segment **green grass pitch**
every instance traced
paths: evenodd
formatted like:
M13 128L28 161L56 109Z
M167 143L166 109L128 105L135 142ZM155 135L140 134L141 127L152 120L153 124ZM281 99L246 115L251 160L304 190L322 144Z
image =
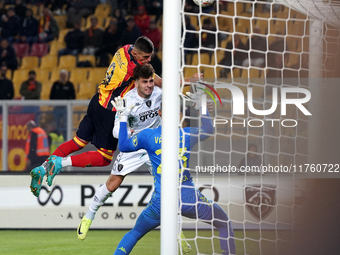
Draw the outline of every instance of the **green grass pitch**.
M78 240L76 234L76 230L71 231L67 230L54 231L44 230L0 230L0 254L13 255L19 255L60 254L64 255L113 254L115 249L127 230L90 230L86 240L82 241ZM276 254L272 252L276 249L278 243L273 242L273 236L276 236L274 231L261 231L262 242L258 231L235 231L235 237L243 240L236 240L237 254L247 254L251 255L262 254ZM131 254L148 255L160 255L160 231L154 230L143 237L134 248ZM196 241L199 252L205 254L213 254L212 244L214 246L214 251L220 253L218 238L211 238L212 232L206 231L199 231ZM194 240L189 241L193 248L189 255L198 254ZM195 231L184 231L186 238L195 238ZM289 233L282 232L279 237L287 240ZM213 235L218 236L217 231Z

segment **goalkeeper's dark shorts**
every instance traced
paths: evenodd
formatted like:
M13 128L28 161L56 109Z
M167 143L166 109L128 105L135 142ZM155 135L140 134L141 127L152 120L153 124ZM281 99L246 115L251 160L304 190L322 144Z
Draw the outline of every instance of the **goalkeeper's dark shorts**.
M91 100L88 106L87 113L82 120L79 125L76 135L80 138L86 141L89 141L95 146L99 149L101 148L115 151L117 147L118 139L114 138L112 134L112 130L113 130L116 112L108 110L101 106L98 101L99 99L99 95L100 94L96 93Z

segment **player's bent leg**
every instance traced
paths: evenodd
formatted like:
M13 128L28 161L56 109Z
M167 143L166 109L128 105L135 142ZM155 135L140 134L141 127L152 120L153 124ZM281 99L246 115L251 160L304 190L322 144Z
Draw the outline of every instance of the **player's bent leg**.
M227 215L223 209L218 205L209 200L209 203L198 203L197 208L198 214L198 218L202 220L212 221L213 226L216 227L219 232L220 241L220 245L223 255L227 255L236 254L236 250L234 238L234 234L231 223Z
M107 166L110 164L113 157L114 151L110 150L106 150L102 148L94 152L94 151L85 152L81 154L73 156L70 157L72 162L72 166L79 167L86 167L103 166Z
M213 206L213 215L214 213L213 221L213 225L217 228L219 232L219 236L221 237L220 241L220 245L223 252L223 254L236 254L236 249L233 230L232 225L226 213L219 205L214 203ZM223 240L223 239L227 239L228 240Z
M120 186L124 179L126 177L121 175L116 175L110 174L110 175L106 182L106 186L108 190L108 191L113 192Z
M65 158L64 162L62 162L62 157L64 157L72 153L85 147L89 142L82 139L76 136L71 140L60 145L54 152L47 160L48 163L46 168L47 176L47 182L50 187L54 178L62 169L63 167L67 166L72 165L72 161L69 157Z
M51 154L53 155L61 157L65 157L76 151L80 150L86 146L89 142L82 139L77 136L76 136L71 140L67 141L58 146L57 149Z
M43 178L44 175L46 174L48 178L47 180L50 187L55 175L61 171L58 168L59 164L55 162L51 163L49 157L42 165L33 169L30 174L32 178L30 187L32 192L35 196L39 196L40 191ZM71 140L63 143L53 152L53 155L57 157L64 157L75 151L82 149L88 142L85 141L77 137L76 137Z
M187 205L183 205L181 209L182 215L191 218L196 218L209 221L213 220L212 224L216 227L219 232L220 240L220 245L223 255L236 254L236 250L234 238L234 234L231 223L226 213L221 207L205 197L201 192L197 190L197 195L198 201L196 200L196 196L192 196L183 201Z
M52 184L53 178L54 180L55 175L59 174L62 169L62 158L53 155L48 158L48 163L49 165L47 173L47 182L50 187Z
M63 168L68 166L85 167L102 166L106 166L110 164L113 156L114 151L107 150L103 149L99 149L95 152L91 151L87 152L74 156L62 158L54 155L50 156L48 160L49 166L47 173L47 182L50 187L54 178Z
M89 208L87 212L82 219L78 226L77 231L77 235L79 240L85 240L86 236L87 236L88 232L96 213L100 207L104 204L107 199L111 196L112 192L111 192L107 189L106 184L104 184L98 188L92 200Z
M108 179L106 183L98 188L92 200L87 213L86 212L86 217L91 220L93 220L95 216L96 213L99 209L106 201L112 194L121 184L124 179L125 176L116 176L111 174Z
M159 221L156 220L155 222L151 223L144 217L145 211L145 209L138 218L134 227L134 228L125 235L118 245L115 252L114 251L114 255L123 255L130 254L133 248L140 239L147 233L158 226L159 226Z
M139 152L135 153L120 153L117 157L110 175L107 180L106 185L102 185L96 192L94 197L86 214L86 218L92 221L95 217L96 213L99 209L119 186L120 186L124 179L126 175L137 169L149 160L148 156L146 151L140 150ZM86 230L80 232L83 232L81 241L85 239L88 231L85 227L81 228ZM102 149L99 151L103 157L101 158L107 158L108 153ZM110 161L113 157L109 157ZM88 229L90 226L88 224Z
M125 176L116 176L111 174L106 182L107 183L98 188L92 200L89 208L86 214L81 221L78 227L77 232L78 239L83 240L86 238L88 232L92 222L94 220L95 216L96 213L99 209L120 185L124 179Z
M37 197L39 196L43 179L46 173L44 167L40 166L35 168L30 172L30 174L32 179L31 180L30 188L32 193Z

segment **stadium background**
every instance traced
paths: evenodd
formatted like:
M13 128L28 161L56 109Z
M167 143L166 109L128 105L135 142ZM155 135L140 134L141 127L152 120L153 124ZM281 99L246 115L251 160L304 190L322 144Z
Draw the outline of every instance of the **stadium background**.
M38 53L38 56L31 56L28 51L19 59L20 67L12 73L8 70L7 77L13 81L16 98L20 97L19 91L21 83L27 79L28 71L34 69L37 73L37 80L43 83L43 88L40 99L48 100L51 86L54 81L58 79L59 70L66 69L70 72L70 80L74 83L76 90L76 99L90 99L95 92L98 84L104 77L106 68L77 68L75 64L79 61L89 60L95 66L96 60L91 56L80 56L76 57L68 56L57 58L57 51L65 46L63 39L68 30L66 28L66 15L55 16L60 29L59 37L48 44L47 50L43 53ZM316 179L311 182L311 191L306 196L307 203L301 221L303 227L295 243L297 249L289 254L335 254L339 247L336 241L339 229L336 225L339 208L335 205L339 195L339 180ZM22 213L28 214L26 206L19 207L18 214L13 213L10 207L12 202L5 198L10 197L22 204L21 200L29 193L29 177L27 172L23 172L22 152L16 150L9 167L0 172L1 183L0 212L1 221L8 223L22 218ZM323 101L320 105L323 111L322 132L317 135L318 140L317 145L319 153L316 162L339 162L339 143L338 128L339 112L338 87L331 87L324 94ZM18 135L8 136L9 140L21 141L21 145L16 145L14 141L9 141L9 146L13 142L13 148L20 149L27 136L24 129L25 118L32 118L26 113L22 113L20 107L9 109L21 115L14 124L13 133ZM74 106L72 110L72 131L68 138L72 137L86 110L86 103L82 106ZM104 29L109 22L110 6L106 4L99 4L95 10L94 15L98 16L101 25ZM38 123L43 127L51 117L53 106L41 106L35 117ZM92 172L91 174L108 173L109 167L98 170L68 169L75 177L78 182L85 185L81 174ZM49 200L49 220L53 220L58 212L55 208L59 198L55 197L55 203ZM335 58L335 62L329 63L325 70L338 70L339 58ZM249 73L237 70L233 72L234 78L248 78ZM43 206L32 195L28 194L34 202L35 210L43 212ZM21 229L26 227L20 225L0 225L0 229ZM31 229L46 228L38 216L36 227L27 227ZM42 7L38 5L30 5L37 17ZM239 16L248 15L246 11L251 3L244 8L242 2L242 11L237 11ZM18 254L18 251L5 250L9 246L3 245L4 254ZM90 17L82 20L82 30L88 26ZM277 15L286 15L288 8L281 8ZM26 239L32 232L26 231L18 240ZM338 78L338 72L330 72L327 77ZM211 71L204 69L205 77L211 78ZM189 78L193 70L185 70L184 76ZM1 231L1 237L12 236L5 231ZM221 48L225 47L230 38L221 42ZM68 177L68 173L60 176L60 182ZM8 196L9 189L8 184L12 183L10 190L15 196ZM105 181L107 175L97 175L97 177ZM261 7L256 7L257 14L262 15ZM191 61L198 61L198 55L193 55ZM107 232L100 232L99 236L107 235ZM264 72L259 72L255 75L264 76ZM161 50L157 54L161 60L162 52ZM160 19L157 24L161 30L161 19ZM59 250L50 254L61 254ZM255 249L252 254L257 254L259 250ZM69 229L75 229L75 226L65 227ZM246 29L247 25L242 24L242 29ZM33 218L28 217L23 224ZM85 211L88 206L80 207ZM198 23L193 22L198 30ZM118 228L126 228L125 224ZM143 208L139 207L136 214ZM302 14L296 12L297 17ZM143 179L150 178L143 175ZM153 182L146 181L146 185ZM16 182L17 176L20 181ZM27 190L24 189L26 182ZM99 179L97 185L101 184ZM299 46L295 49L299 51ZM149 201L146 197L144 201ZM315 243L321 244L316 246ZM91 150L90 146L87 150Z

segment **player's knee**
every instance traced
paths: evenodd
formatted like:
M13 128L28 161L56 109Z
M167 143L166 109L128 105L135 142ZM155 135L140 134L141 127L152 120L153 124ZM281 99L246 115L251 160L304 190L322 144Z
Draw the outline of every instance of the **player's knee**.
M218 204L214 203L214 207L213 209L214 215L214 219L217 219L219 223L220 221L223 222L227 222L229 219L227 214L226 213Z
M124 178L124 176L120 176L114 175L111 174L106 183L107 188L110 192L114 192L120 185L122 182Z
M101 165L106 166L110 165L111 161L110 159L110 161L106 159L104 159L103 162L104 163Z
M145 234L156 227L156 225L152 224L147 221L142 213L138 218L136 223L134 227L130 232L137 240L141 239Z

